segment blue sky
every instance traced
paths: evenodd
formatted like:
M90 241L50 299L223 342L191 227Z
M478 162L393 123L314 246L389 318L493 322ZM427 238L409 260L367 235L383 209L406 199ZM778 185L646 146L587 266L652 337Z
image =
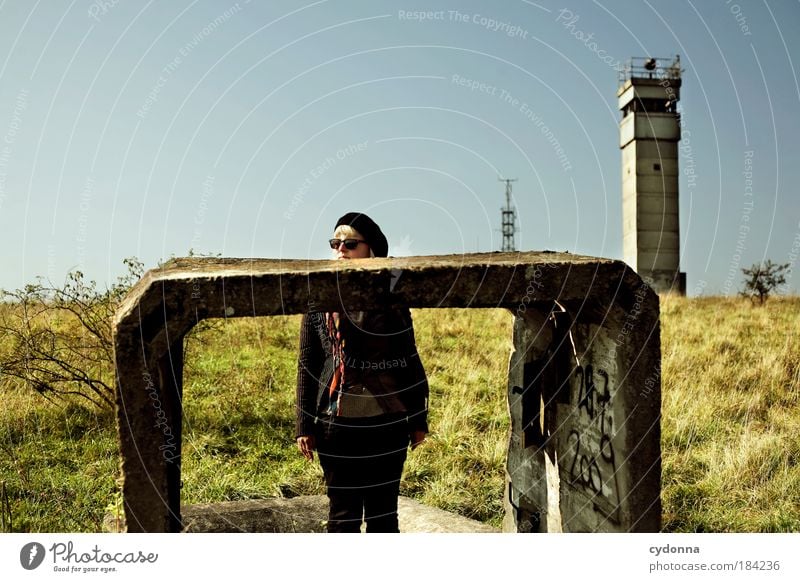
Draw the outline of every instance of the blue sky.
M800 268L800 160L797 137L800 133L800 5L797 1L489 2L295 2L121 1L28 2L0 2L0 287L12 289L43 275L58 283L73 267L104 284L123 272L122 258L136 255L150 268L160 259L195 251L236 257L329 258L325 243L338 216L350 210L366 211L384 228L394 256L492 251L501 248L500 209L505 197L497 175L515 178L514 198L519 218L518 249L546 249L622 259L622 237L616 65L633 56L680 57L684 71L681 104L684 135L680 169L692 168L694 178L681 174L681 264L690 294L736 293L742 283L739 268L768 258ZM753 197L746 196L745 170L752 171ZM788 287L798 293L800 274L791 272ZM553 136L548 139L534 120L542 120Z

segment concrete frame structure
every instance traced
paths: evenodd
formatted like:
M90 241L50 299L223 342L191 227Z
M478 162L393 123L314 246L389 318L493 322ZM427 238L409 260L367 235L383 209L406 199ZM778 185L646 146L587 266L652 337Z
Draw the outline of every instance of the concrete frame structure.
M374 309L400 305L415 307L506 308L514 315L513 343L506 389L511 423L507 461L504 531L658 531L660 527L660 350L658 296L623 262L567 254L524 252L329 261L194 258L174 260L146 273L125 298L115 317L114 339L117 374L117 421L122 458L124 506L128 531L173 532L182 531L180 495L183 349L184 335L203 318L281 315L316 311Z
M678 142L681 136L680 119L676 104L680 98L681 78L680 59L633 58L630 63L620 74L620 85L617 92L619 109L623 112L620 128L620 147L622 151L623 243L624 260L659 292L671 292L685 295L685 273L680 272L679 195Z

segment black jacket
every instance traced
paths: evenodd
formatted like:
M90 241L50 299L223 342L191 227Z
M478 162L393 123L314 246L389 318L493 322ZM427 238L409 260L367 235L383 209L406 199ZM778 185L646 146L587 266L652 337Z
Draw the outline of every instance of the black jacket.
M408 307L398 309L351 312L341 318L340 331L344 338L345 384L363 384L376 396L394 394L403 404L407 412L410 430L428 431L427 420L428 381L416 347L412 320ZM313 427L333 373L333 345L328 334L324 312L314 312L302 316L297 382L296 417L296 436L313 434Z

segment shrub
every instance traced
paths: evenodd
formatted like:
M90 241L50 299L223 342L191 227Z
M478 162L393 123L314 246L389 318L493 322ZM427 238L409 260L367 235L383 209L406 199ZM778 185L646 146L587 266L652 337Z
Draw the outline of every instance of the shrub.
M0 290L0 296L6 304L0 313L0 370L4 375L19 379L27 386L46 397L73 394L85 399L100 407L113 407L114 389L114 365L112 327L112 318L119 304L129 289L143 274L143 264L134 257L123 260L128 272L116 279L112 286L104 291L99 290L95 281L86 281L83 273L77 270L69 273L63 286L59 287L41 278L35 283L14 291Z
M743 268L742 271L745 276L744 289L741 293L744 296L749 298L754 303L757 297L760 305L764 304L772 292L782 285L786 283L784 272L790 267L789 263L781 265L775 264L770 260L765 263L757 263L752 265L749 269Z

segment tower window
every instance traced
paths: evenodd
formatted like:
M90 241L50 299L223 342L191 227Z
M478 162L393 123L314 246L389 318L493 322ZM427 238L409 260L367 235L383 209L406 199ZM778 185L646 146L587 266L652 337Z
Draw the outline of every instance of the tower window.
M653 170L656 171L661 171L661 167L660 163L654 163L653 166Z

